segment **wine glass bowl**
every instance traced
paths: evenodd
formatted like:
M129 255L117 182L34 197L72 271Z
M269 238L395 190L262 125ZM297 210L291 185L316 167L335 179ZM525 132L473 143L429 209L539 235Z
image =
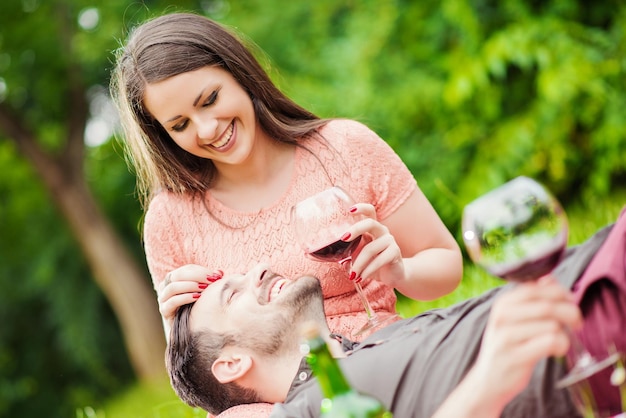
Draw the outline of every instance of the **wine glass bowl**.
M361 241L361 236L356 237L349 241L341 240L342 235L361 217L350 213L350 209L356 202L340 187L334 186L299 202L292 209L292 220L295 226L296 238L307 257L320 262L337 262L346 268L346 276L350 272L353 253ZM355 280L354 285L368 318L367 323L352 335L360 336L388 323L397 318L397 314L387 313L376 313L371 307L360 284Z
M346 230L359 218L349 213L349 208L356 203L343 189L336 186L308 198L296 204L292 210L292 218L295 223L296 237L307 257L322 262L332 261L344 264L350 261L353 252L358 246L361 236L351 241L343 241L339 238L346 232Z
M534 280L550 272L558 262L567 245L568 231L567 217L559 202L542 185L527 177L517 177L504 185L476 199L464 208L462 221L463 239L468 252L473 261L493 275L509 281L519 281Z

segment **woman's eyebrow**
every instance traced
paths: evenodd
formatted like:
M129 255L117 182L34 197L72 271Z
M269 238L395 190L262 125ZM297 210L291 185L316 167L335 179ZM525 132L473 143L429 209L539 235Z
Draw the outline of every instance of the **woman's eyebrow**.
M193 102L193 106L196 107L203 95L206 89L207 88L204 88L195 99ZM166 123L172 122L182 117L182 115L177 115L167 120Z
M197 106L197 105L204 93L206 89L206 87L201 90L201 91L194 101L193 104L194 107Z
M178 115L176 116L175 116L167 120L166 123L172 122L182 117L182 115Z

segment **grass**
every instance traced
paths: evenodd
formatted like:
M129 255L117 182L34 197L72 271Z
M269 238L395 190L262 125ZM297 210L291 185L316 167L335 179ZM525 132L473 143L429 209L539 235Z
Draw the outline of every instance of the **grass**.
M198 409L188 407L178 399L169 385L169 381L165 380L148 385L138 385L129 389L115 398L108 401L102 409L96 410L89 407L77 409L75 418L189 418L206 417L206 413ZM614 222L621 211L626 205L626 189L614 194L609 200L597 201L586 201L567 209L570 225L569 245L575 245L583 242L600 228ZM452 293L435 301L427 302L422 302L401 298L398 302L398 312L405 317L411 316L428 309L443 307L477 295L486 290L502 283L499 279L491 277L479 268L470 264L465 266L464 278L459 288Z
M206 418L207 413L197 408L191 408L178 399L165 377L163 379L147 384L135 385L107 402L103 408L97 409L86 407L77 409L75 418L201 418Z

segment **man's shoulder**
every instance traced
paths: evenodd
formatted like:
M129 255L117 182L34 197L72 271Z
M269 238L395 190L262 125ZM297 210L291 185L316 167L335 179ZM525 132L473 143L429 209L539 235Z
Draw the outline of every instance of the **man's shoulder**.
M574 246L568 248L563 255L562 259L552 273L559 281L562 284L568 288L571 288L588 266L591 260L605 242L615 225L616 224L612 223L602 228L596 232L589 238L581 244Z

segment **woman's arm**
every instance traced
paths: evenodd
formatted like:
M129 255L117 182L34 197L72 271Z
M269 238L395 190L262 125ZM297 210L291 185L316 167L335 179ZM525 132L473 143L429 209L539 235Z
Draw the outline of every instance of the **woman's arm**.
M400 207L383 222L394 236L402 254L405 273L403 279L396 282L394 287L406 296L421 300L432 300L452 292L457 287L461 280L463 271L462 256L459 246L422 191L418 188Z

